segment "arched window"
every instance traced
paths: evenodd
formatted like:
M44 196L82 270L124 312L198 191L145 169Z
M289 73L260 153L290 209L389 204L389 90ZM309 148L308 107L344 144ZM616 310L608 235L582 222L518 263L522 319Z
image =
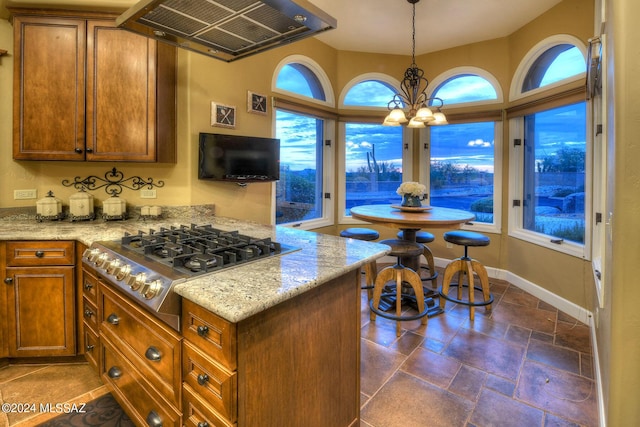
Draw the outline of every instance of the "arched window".
M366 80L351 86L344 97L343 105L348 106L383 107L387 107L388 103L395 94L395 90L387 83L376 80Z
M585 220L591 197L591 169L587 166L591 148L587 141L587 106L584 94L569 90L562 90L564 84L578 79L583 80L586 68L582 43L567 36L554 36L542 42L532 49L519 66L511 88L512 100L536 94L535 102L522 103L507 110L507 116L510 120L510 137L515 141L519 141L510 151L510 182L514 184L510 189L510 197L514 202L510 209L509 232L512 236L583 258L588 258L587 243L589 239L590 228Z
M307 108L300 112L299 107L287 101L276 98L274 114L275 120L276 138L280 139L280 180L276 182L275 220L277 225L292 225L311 228L332 223L333 210L326 195L333 186L330 170L332 162L332 153L330 147L325 144L326 135L332 135L336 125L320 109ZM308 58L296 55L285 59L276 68L273 78L273 91L325 105L332 105L334 99L329 80L319 65Z
M549 48L545 51L537 58L529 69L524 79L522 87L522 92L527 92L534 89L543 87L586 72L586 64L583 55L577 47L571 44L560 44Z
M420 162L422 173L426 175L429 183L430 204L434 206L467 210L475 215L474 229L483 229L487 231L499 231L500 224L501 166L500 162L502 126L499 116L493 111L492 106L502 100L502 92L497 80L489 73L482 69L471 67L461 67L449 71L432 82L434 89L430 96L442 99L444 112L449 115L451 108L472 106L480 112L471 117L461 114L447 126L431 126L426 137L428 141ZM430 103L437 108L441 105L435 101ZM481 118L486 108L486 119Z
M498 96L495 87L486 78L472 74L465 74L452 77L446 80L435 89L432 96L437 97L443 100L444 104L448 105L472 102L497 100Z
M340 128L341 142L344 137L344 174L340 174L345 183L341 183L342 192L340 202L344 204L343 219L350 217L350 207L371 204L385 204L392 203L398 199L396 191L403 179L403 163L408 162L403 145L403 127L382 126L382 117L387 114L387 105L397 91L394 87L394 83L387 75L373 73L358 76L346 85L341 96L341 107L350 110L381 110L380 120L365 120L360 117L351 119L347 116Z
M573 36L567 35L555 35L544 40L535 45L525 56L520 63L512 80L509 97L511 101L526 97L578 80L585 78L586 70L586 47L582 41Z
M325 94L321 84L317 77L307 66L297 63L291 63L283 66L278 74L276 87L302 96L320 100L326 100Z

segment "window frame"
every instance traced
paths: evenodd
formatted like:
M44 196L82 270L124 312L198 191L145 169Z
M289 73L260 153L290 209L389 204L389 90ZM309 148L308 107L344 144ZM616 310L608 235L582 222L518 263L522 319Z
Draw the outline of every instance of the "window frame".
M584 100L586 71L566 78L548 85L522 92L523 83L531 67L539 57L552 47L563 44L571 44L579 48L586 59L586 47L582 41L571 35L559 34L547 38L539 42L527 53L518 66L511 83L509 99L512 106L507 109L509 144L509 199L512 205L508 213L508 235L512 237L556 251L587 260L591 259L591 242L593 230L589 223L593 204L593 140L589 124L589 104L587 100L585 155L585 210L584 214L585 232L583 244L564 240L562 244L552 243L554 236L543 234L528 230L523 228L523 207L513 206L513 200L521 200L523 192L524 154L524 145L519 146L513 145L516 139L524 140L524 116L530 114L573 104ZM578 88L577 83L582 83Z
M352 225L359 224L365 224L365 222L345 214L346 204L346 123L366 123L382 125L383 119L388 113L388 106L367 106L345 105L344 100L348 92L354 87L363 82L374 80L391 87L394 92L400 92L400 82L387 74L371 72L358 75L350 80L342 89L339 99L339 109L353 115L341 115L337 131L338 148L337 153L337 220L338 224ZM403 127L402 136L402 159L403 181L414 181L413 160L413 150L412 150L414 134L410 128ZM380 116L372 116L371 112L379 112ZM367 115L358 115L358 112L363 112Z
M461 225L461 228L474 231L500 234L502 229L502 180L503 126L502 120L496 120L488 117L486 120L467 120L461 119L454 122L449 120L450 124L461 124L475 122L479 121L494 122L494 155L493 194L494 198L493 209L493 222L489 223L472 221ZM431 132L423 132L420 136L420 143L421 147L419 157L419 179L430 189Z
M322 166L322 217L306 220L276 225L286 227L293 227L307 230L334 225L335 211L333 199L335 181L334 174L335 156L334 143L336 132L336 122L335 113L327 113L322 107L332 108L335 102L333 92L329 78L320 65L308 57L301 55L290 55L282 60L275 68L272 78L272 91L292 98L310 103L317 104L317 107L289 102L285 99L274 101L272 120L273 137L276 137L277 123L276 109L313 118L323 120L323 135L321 140ZM281 89L276 86L279 74L283 67L293 63L302 65L315 75L324 92L325 100L316 99L293 92ZM277 183L273 183L272 192L273 196L271 201L272 223L276 224ZM324 196L329 193L329 198Z

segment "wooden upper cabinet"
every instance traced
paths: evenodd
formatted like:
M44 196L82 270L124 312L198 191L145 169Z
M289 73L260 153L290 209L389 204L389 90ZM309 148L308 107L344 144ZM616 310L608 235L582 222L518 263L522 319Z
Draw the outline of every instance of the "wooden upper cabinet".
M32 17L15 17L14 22L15 64L14 75L14 159L52 160L84 160L85 132L85 73L86 27L84 20L72 19L56 19Z
M14 90L14 160L47 160L169 162L176 162L176 52L174 47L115 27L113 19L95 19L23 15L17 14L14 18L15 65Z

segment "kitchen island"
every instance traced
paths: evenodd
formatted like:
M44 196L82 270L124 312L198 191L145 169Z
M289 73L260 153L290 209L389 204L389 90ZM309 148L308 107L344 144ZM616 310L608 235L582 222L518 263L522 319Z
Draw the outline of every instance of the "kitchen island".
M197 425L211 407L198 407L209 400L208 394L218 395L223 385L209 375L206 390L200 393L196 388L204 374L197 372L207 366L202 360L203 356L229 378L227 392L231 397L220 396L224 411L214 407L216 420L212 425L345 426L359 424L360 326L360 267L388 253L388 246L288 228L267 226L214 216L212 206L188 207L178 214L154 221L64 222L37 223L28 219L0 220L0 241L21 240L76 240L87 246L95 241L118 240L123 234L162 227L209 223L222 230L238 230L256 237L269 237L275 241L299 248L292 252L194 278L176 285L173 290L183 298L183 336L182 373L184 384L182 403L177 405L185 425ZM221 359L211 353L228 345L228 359ZM207 337L200 333L203 328L208 331Z

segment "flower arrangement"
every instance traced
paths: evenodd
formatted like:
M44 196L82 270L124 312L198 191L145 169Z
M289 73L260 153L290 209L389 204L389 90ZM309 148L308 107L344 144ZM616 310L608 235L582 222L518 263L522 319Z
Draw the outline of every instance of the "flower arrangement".
M426 188L423 184L416 182L403 182L396 191L397 194L402 196L409 195L417 197L423 196L426 192Z

